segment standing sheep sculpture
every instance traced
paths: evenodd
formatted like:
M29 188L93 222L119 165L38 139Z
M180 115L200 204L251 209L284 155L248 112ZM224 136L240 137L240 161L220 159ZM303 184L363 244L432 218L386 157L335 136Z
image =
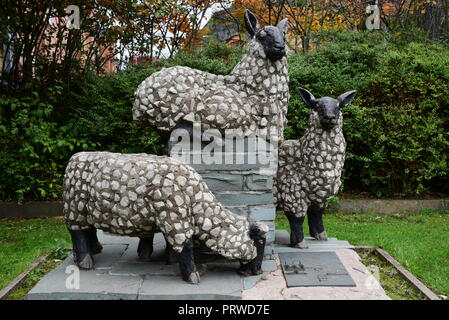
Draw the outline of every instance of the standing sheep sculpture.
M336 99L327 97L316 99L308 90L300 88L300 94L304 102L311 110L308 129L302 138L298 140L286 140L279 150L279 163L277 175L274 184L275 201L279 210L284 210L290 224L290 246L304 249L308 247L304 237L302 226L307 213L310 235L319 240L327 240L327 235L323 223L322 216L329 199L337 194L341 183L341 174L345 159L346 142L342 131L343 119L340 109L350 104L355 97L356 91L350 91L341 95Z
M75 263L82 269L92 269L94 265L92 254L101 252L102 248L96 236L96 228L115 234L151 239L155 233L162 232L175 252L179 253L180 270L183 280L192 283L197 283L201 280L193 258L193 239L198 240L211 250L229 259L241 260L240 275L260 274L265 244L265 233L269 230L265 224L252 222L229 211L220 204L199 175L193 168L171 158L144 154L123 154L104 152L81 152L72 156L65 171L63 196L64 202L64 217L72 239ZM138 252L152 255L152 244L147 241L143 245L139 245Z
M153 74L142 82L136 90L133 108L133 120L142 123L147 123L163 131L172 131L175 127L200 122L203 130L214 129L222 130L229 129L239 129L246 136L258 131L259 136L265 135L275 142L283 140L283 130L286 123L287 106L289 97L287 63L285 37L288 19L281 20L277 25L260 28L257 19L251 12L247 11L245 15L245 22L248 32L252 38L243 57L229 75L217 75L183 66L177 66L163 69Z

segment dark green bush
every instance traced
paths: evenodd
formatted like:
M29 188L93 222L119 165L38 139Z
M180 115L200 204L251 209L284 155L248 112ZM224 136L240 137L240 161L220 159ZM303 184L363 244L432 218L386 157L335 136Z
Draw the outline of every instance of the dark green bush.
M61 191L62 177L66 162L74 150L82 150L96 147L96 145L88 140L75 138L71 135L72 125L71 121L63 126L51 120L55 110L52 104L42 102L37 92L33 92L31 97L13 98L0 95L0 199L5 200L17 199L20 203L26 197L34 199L61 198Z
M448 155L449 151L449 51L442 45L414 43L381 32L325 34L322 46L304 55L294 55L289 58L290 88L289 121L285 134L288 139L297 139L305 132L309 112L298 96L298 87L305 87L318 96L336 96L348 90L358 90L357 97L352 105L344 109L344 130L348 145L347 161L345 165L344 180L344 191L368 191L378 196L387 196L393 193L420 194L426 191L449 191ZM60 198L63 170L71 154L83 150L104 150L118 152L141 152L162 154L166 138L151 128L139 126L133 123L131 111L134 91L139 83L152 73L164 67L183 65L218 74L228 74L239 59L243 49L210 43L204 49L180 53L173 59L160 61L101 77L86 75L74 80L70 89L53 88L45 97L35 92L30 97L16 98L3 93L0 97L0 196L1 200L46 199Z
M448 178L449 129L449 51L442 45L412 43L403 44L398 40L385 39L386 35L382 33L348 33L337 35L318 49L305 55L296 55L291 57L289 66L291 79L290 90L292 97L289 107L289 123L286 132L287 138L299 138L305 130L308 111L300 100L297 88L301 86L308 88L318 97L325 96L337 96L346 91L354 89L358 91L357 97L353 104L344 110L345 124L344 130L348 145L348 151L344 177L346 191L369 191L378 196L387 196L393 193L418 194L432 189L432 181L444 177Z

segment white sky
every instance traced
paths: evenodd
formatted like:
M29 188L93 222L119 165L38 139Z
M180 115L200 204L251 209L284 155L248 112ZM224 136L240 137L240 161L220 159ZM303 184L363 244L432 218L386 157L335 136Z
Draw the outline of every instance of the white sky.
M207 9L204 17L200 25L200 29L204 27L210 19L212 15L214 12L222 10L224 8L219 4L214 4L209 8ZM161 58L168 58L169 56L169 51L167 48L163 48L161 55ZM127 58L123 61L127 61L129 57L129 53L126 49L123 55ZM229 7L232 3L232 1L228 1L230 2L222 4L226 7ZM169 38L173 35L170 33L167 34Z

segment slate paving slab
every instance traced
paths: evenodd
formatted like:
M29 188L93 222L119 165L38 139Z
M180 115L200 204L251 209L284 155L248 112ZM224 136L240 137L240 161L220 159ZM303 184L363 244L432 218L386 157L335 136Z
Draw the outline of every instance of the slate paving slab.
M159 276L155 276L147 277L140 288L138 296L138 300L152 300L156 299L165 300L176 300L180 299L191 300L203 299L222 300L236 300L241 299L241 294L243 287L241 278L236 275L235 271L225 271L221 270L216 272L208 272L201 277L201 283L198 285L194 285L181 281L173 281L173 277Z
M70 281L70 276L74 274L71 272L65 272L74 270L67 267L73 266L73 257L69 257L60 265L49 273L42 279L37 284L27 295L27 300L104 300L108 299L115 300L133 300L137 299L137 293L143 282L143 278L133 277L128 277L120 276L111 278L109 274L97 270L87 271L80 271L79 284L79 289L73 289L65 284Z

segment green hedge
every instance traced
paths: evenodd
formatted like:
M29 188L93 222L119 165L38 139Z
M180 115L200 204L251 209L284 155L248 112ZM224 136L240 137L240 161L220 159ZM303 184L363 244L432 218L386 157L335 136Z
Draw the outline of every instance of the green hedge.
M357 97L352 105L344 109L344 131L349 146L344 175L344 190L353 192L366 191L378 196L387 196L396 193L414 195L429 191L448 192L449 116L449 51L442 45L398 41L394 36L375 32L371 33L343 33L326 35L321 46L305 55L292 55L289 59L290 85L291 97L285 138L297 139L305 132L309 110L303 105L298 94L298 87L304 87L312 91L315 96L335 96L352 89L358 90ZM131 109L134 91L139 83L153 72L174 65L184 65L218 74L227 74L239 60L242 49L211 43L201 50L179 54L172 60L161 61L102 77L91 75L81 75L72 88L53 88L44 94L35 92L24 98L16 98L0 92L0 198L4 200L43 199L60 199L63 170L70 155L81 150L105 150L119 152L142 152L159 154L163 153L165 137L151 128L140 127L133 123Z
M354 89L358 91L357 97L352 105L343 110L344 118L344 130L348 145L347 161L345 165L344 180L345 191L368 191L377 196L389 196L395 193L414 195L429 191L440 193L449 192L449 170L448 166L449 144L449 53L448 48L442 45L409 42L404 44L396 38L388 39L384 33L344 33L332 35L323 46L308 54L292 56L289 63L291 101L289 105L289 125L286 132L287 138L298 138L305 130L308 111L303 105L298 94L298 87L303 86L309 89L317 96L337 96L346 91Z

